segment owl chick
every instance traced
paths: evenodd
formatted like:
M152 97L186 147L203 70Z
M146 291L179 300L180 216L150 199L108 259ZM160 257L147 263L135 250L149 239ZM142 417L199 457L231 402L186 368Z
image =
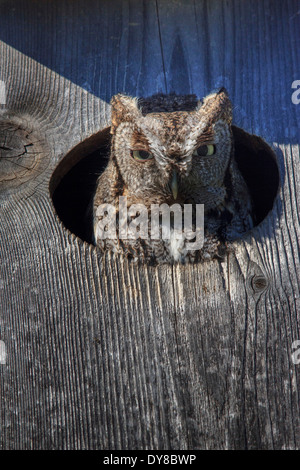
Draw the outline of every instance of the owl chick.
M226 90L222 89L209 95L192 107L189 100L187 110L181 110L175 97L157 95L149 106L149 102L119 94L113 97L111 103L111 132L112 136L110 157L106 169L99 177L93 203L93 218L95 244L104 251L109 250L148 262L167 263L203 260L221 256L224 251L224 243L234 240L253 227L251 197L246 184L237 166L234 156L234 146L231 126L232 118L232 106ZM150 211L152 207L164 204L171 206L176 203L184 210L186 204L193 206L204 204L204 244L200 249L192 250L186 239L175 237L171 219L171 227L168 238L162 238L162 222L160 222L159 237L146 236L133 239L119 236L124 227L116 223L114 236L104 234L108 227L103 228L103 210L99 216L99 206L116 207L116 222L124 222L124 217L120 215L120 202L121 198L129 209L133 204L137 207L145 207ZM126 223L132 221L132 216L126 214ZM193 228L195 224L195 211L193 210ZM149 229L152 224L149 218Z

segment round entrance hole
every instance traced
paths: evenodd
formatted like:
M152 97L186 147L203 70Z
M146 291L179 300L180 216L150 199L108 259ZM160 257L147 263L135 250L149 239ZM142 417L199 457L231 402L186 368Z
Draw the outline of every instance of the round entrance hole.
M251 195L254 208L255 220L255 225L259 225L272 209L278 192L280 179L279 176L279 169L276 155L268 144L261 138L255 135L249 134L242 129L232 125L233 136L235 147L235 157L238 167L244 178L248 186Z
M98 177L106 167L109 158L110 140L110 128L107 128L75 147L62 161L57 167L53 174L50 185L50 191L56 212L66 228L86 242L93 243L92 230L93 224L89 213L89 209L96 187ZM272 209L279 187L279 172L276 155L267 143L258 136L249 134L240 128L232 126L235 145L235 157L239 168L247 184L252 197L255 217L255 225L259 225Z
M52 176L50 183L50 194L58 216L67 229L83 240L89 243L93 243L92 230L92 221L89 215L89 207L96 189L97 179L107 165L109 155L110 143L110 128L106 128L89 139L79 144L68 153L56 168Z

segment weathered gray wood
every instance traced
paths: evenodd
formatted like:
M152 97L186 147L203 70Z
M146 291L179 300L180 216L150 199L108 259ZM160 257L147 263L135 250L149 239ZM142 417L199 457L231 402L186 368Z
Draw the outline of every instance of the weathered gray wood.
M271 2L174 1L66 1L36 2L15 0L0 3L1 26L0 37L0 80L7 82L7 107L1 106L1 147L10 125L20 133L20 126L33 134L35 166L28 158L28 170L19 178L18 158L10 165L15 179L2 178L9 170L6 150L1 148L0 171L1 239L0 293L1 297L0 337L7 347L7 364L0 364L1 416L0 441L4 449L299 449L299 367L291 359L293 341L299 339L299 193L299 108L292 103L290 84L299 77L300 51L296 44L299 32L299 3L295 1ZM265 138L275 148L279 161L282 185L272 213L248 236L236 244L236 250L223 261L193 266L138 267L108 255L103 259L96 249L70 233L58 219L48 190L54 168L72 148L93 136L80 150L89 153L98 147L97 132L109 125L110 112L108 102L112 94L121 91L144 96L159 91L203 94L220 85L226 85L233 99L236 124ZM73 153L74 161L80 157L76 149Z

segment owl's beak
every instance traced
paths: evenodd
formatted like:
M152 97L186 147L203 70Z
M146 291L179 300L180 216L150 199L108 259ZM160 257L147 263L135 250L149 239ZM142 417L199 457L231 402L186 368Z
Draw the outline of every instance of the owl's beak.
M170 183L172 193L175 200L177 199L178 191L178 183L177 174L176 170L173 170L172 178L171 181L171 185Z

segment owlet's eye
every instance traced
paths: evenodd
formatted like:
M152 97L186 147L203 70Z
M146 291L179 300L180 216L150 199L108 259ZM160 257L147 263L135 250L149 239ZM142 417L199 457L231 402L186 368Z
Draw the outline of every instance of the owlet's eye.
M132 157L136 160L140 162L144 162L149 160L153 158L153 155L150 153L146 151L142 150L132 150L131 153Z
M209 145L203 145L199 147L194 151L193 156L210 156L214 154L215 154L216 150L215 145L211 144L207 144Z

